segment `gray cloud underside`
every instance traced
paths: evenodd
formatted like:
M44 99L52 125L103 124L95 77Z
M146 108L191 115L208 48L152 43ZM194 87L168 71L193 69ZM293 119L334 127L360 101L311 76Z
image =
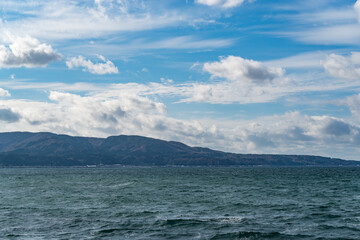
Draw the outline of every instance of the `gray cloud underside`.
M15 55L11 54L5 59L1 63L2 66L8 67L29 66L43 66L49 64L50 62L57 61L61 59L60 55L56 53L50 53L50 54L42 52L38 52L31 50L33 51L29 51L26 55L20 57Z
M21 118L19 114L14 112L10 109L6 108L1 108L0 111L0 121L7 122L7 123L11 123L18 122L20 119Z

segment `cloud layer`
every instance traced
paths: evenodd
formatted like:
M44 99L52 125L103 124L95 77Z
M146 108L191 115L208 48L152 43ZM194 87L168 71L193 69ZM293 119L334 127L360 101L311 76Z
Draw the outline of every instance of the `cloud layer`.
M6 21L0 21L0 29L11 31L15 34L27 34L42 39L71 39L94 38L125 31L138 31L162 28L162 27L173 26L184 21L184 14L173 11L162 12L160 8L156 8L156 13L151 13L146 7L146 2L137 0L133 1L124 0L120 1L78 1L62 0L46 1L40 0L35 2L29 1L22 2L16 1L6 1L0 4L0 6L10 8L23 16L22 18L10 18Z
M197 120L181 120L167 116L167 109L164 104L142 96L117 92L99 92L95 94L86 96L62 92L52 91L49 95L49 102L18 100L0 100L0 121L8 123L0 125L0 131L13 131L19 129L26 131L48 131L73 135L105 137L111 135L123 134L140 135L164 139L181 141L191 145L205 146L228 151L258 153L285 153L290 152L294 154L317 154L351 158L356 159L360 153L358 146L360 142L360 128L358 123L343 119L324 115L316 116L306 115L296 111L283 114L256 118L249 120L210 120L205 118ZM352 149L345 157L344 152L348 149ZM353 97L358 99L358 95ZM357 100L357 110L359 105Z
M341 5L336 5L328 4L328 1L317 1L318 5L314 3L308 4L309 8L304 11L299 10L299 14L294 15L290 13L289 17L281 20L285 22L289 21L295 25L287 29L288 24L283 25L285 30L281 30L275 33L284 36L288 37L307 44L313 44L329 46L330 45L342 45L359 46L360 40L360 2L356 1L354 5L351 3L345 1L337 2Z

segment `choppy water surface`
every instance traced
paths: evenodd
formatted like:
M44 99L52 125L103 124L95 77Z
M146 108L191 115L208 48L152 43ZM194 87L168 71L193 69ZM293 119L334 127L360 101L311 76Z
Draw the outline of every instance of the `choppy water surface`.
M359 239L360 233L360 168L127 168L105 169L77 169L73 168L53 169L0 169L0 238L13 239Z

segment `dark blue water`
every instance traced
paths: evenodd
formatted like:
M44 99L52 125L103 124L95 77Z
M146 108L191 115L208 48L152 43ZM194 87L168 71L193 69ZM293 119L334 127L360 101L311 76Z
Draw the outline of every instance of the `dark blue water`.
M360 239L360 168L123 168L109 169L44 168L40 169L0 169L0 239L6 239Z

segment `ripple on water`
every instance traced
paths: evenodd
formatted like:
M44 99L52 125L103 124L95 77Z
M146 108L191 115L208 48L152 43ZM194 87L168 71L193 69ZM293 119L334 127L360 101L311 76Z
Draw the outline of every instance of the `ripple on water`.
M0 169L0 235L10 239L193 239L357 239L360 234L360 218L357 210L360 185L360 168L130 168L108 169L72 169Z

